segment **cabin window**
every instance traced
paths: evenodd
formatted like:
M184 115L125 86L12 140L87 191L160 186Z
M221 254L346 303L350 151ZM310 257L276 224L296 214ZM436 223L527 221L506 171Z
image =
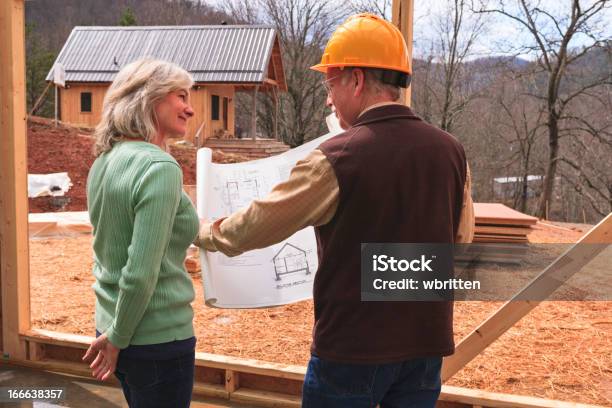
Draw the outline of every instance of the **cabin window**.
M91 113L92 111L92 93L90 92L81 92L80 97L80 104L81 108L80 111L84 113Z
M220 97L217 95L211 95L211 120L219 120L220 114L219 116L220 106Z

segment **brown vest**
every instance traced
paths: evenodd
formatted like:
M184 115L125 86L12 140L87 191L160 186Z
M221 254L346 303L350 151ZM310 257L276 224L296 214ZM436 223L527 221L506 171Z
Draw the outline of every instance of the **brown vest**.
M315 317L312 353L324 359L341 362L366 363L389 363L418 357L450 355L454 350L452 319L453 302L361 302L360 297L360 249L362 243L453 243L457 230L462 206L464 185L466 178L466 158L462 146L453 136L422 121L409 108L399 105L387 105L364 112L353 127L318 146L333 166L338 182L340 194L337 211L330 222L316 229L319 263L313 290Z

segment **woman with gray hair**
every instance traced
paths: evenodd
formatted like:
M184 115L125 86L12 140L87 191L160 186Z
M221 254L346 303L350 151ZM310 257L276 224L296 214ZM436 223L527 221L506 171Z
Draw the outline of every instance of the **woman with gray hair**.
M129 407L189 407L193 387L196 339L194 335L192 302L194 298L194 290L190 277L184 268L185 252L198 233L198 217L190 199L182 190L182 171L175 159L163 150L167 138L184 136L188 119L194 114L188 99L193 81L185 70L172 63L151 59L143 59L126 65L117 75L105 96L102 118L96 129L95 160L87 180L88 209L93 228L94 267L96 304L96 337L82 359L91 362L94 377L104 381L114 373L121 383Z

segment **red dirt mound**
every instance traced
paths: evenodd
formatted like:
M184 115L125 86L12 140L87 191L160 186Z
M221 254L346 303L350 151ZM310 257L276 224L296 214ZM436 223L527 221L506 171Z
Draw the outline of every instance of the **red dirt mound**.
M94 160L92 149L93 143L91 136L79 133L79 129L60 124L57 128L50 119L39 118L30 118L28 122L28 173L35 174L44 174L60 172L67 172L73 185L66 195L69 200L63 198L41 197L29 199L29 212L76 211L86 210L86 181L88 172Z
M32 116L28 121L28 174L44 174L60 172L67 172L73 185L65 197L41 197L29 199L29 211L34 213L60 211L83 211L87 209L86 190L87 175L94 160L93 151L94 140L91 135L91 130L73 127L61 123L56 127L52 120ZM196 148L191 146L172 145L169 150L182 167L184 175L184 184L191 185L196 184ZM220 151L213 151L213 163L231 163L249 160L249 158L234 154L226 154Z

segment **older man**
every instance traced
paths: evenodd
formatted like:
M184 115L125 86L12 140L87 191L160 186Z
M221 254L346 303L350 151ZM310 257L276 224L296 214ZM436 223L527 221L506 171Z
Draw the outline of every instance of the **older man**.
M374 15L360 14L347 19L331 36L320 63L312 68L325 74L328 99L345 131L322 144L293 168L289 180L276 186L267 197L230 216L202 226L198 244L209 251L220 251L231 256L279 242L306 226L314 226L317 235L319 264L313 291L315 318L311 355L303 390L303 407L433 407L439 395L442 357L453 353L452 302L363 302L360 297L360 264L361 244L369 242L408 243L445 243L468 242L472 239L474 222L470 190L470 175L463 148L454 137L424 122L407 107L398 103L401 88L409 85L411 71L403 37L392 24Z

